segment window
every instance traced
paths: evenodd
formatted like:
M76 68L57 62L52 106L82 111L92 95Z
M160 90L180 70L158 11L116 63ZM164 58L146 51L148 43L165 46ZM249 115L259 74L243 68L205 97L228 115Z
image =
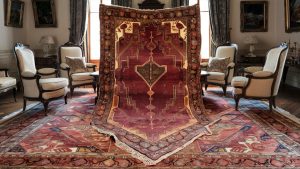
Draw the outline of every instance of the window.
M99 12L99 8L100 0L90 0L89 25L89 49L90 59L93 60L99 60L100 54L100 29ZM200 4L201 24L201 37L202 35L201 58L205 59L209 58L210 54L210 22L209 13L208 0L200 0ZM193 5L197 3L197 0L190 0L188 4ZM110 5L112 1L108 0L103 0L104 4Z
M100 56L100 27L99 12L99 8L100 0L90 0L89 2L90 7L89 16L89 48L90 60L99 60ZM103 0L104 4L110 5L111 0Z
M204 59L208 59L210 55L210 33L210 26L209 9L208 0L199 0L200 2L200 7L201 25L201 42L202 40L201 47L201 58ZM190 3L188 4L193 5L197 3L197 0L189 0Z

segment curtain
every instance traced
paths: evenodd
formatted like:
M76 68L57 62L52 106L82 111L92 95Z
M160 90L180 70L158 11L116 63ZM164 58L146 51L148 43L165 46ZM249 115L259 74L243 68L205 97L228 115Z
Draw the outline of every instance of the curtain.
M88 0L70 0L70 22L71 24L69 41L75 44L80 45L82 46L84 41L87 30L88 4Z
M171 2L172 7L187 6L189 5L189 0L172 0L172 4Z
M230 33L229 22L230 0L209 0L209 12L210 16L211 32L211 51L213 55L214 56L215 56L215 52L217 47L230 41Z
M114 5L123 6L128 7L132 7L132 0L111 0L111 4Z

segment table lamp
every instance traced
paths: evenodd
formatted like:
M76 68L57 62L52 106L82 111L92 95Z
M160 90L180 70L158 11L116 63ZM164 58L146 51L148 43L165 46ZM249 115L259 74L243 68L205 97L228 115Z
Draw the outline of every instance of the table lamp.
M249 36L245 38L244 43L249 45L249 54L248 52L247 57L255 57L257 56L253 53L255 49L255 44L259 43L258 42L257 39L253 36Z
M51 50L51 45L54 45L55 43L54 37L52 36L43 36L40 40L41 45L42 43L43 52L45 57L48 56L49 52L50 48Z

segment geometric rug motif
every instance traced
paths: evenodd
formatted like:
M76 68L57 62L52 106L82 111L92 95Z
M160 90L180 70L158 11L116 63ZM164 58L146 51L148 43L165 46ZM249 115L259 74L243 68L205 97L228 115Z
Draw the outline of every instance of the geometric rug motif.
M197 31L200 25L199 5L163 10L150 11L100 5L101 37L105 37L101 41L102 48L101 53L102 57L100 71L102 78L99 82L103 84L100 90L100 98L96 107L93 122L94 127L101 133L109 134L114 137L117 146L127 151L147 165L154 165L187 146L200 137L206 135L211 135L209 127L219 119L208 119L204 109L204 105L201 96L199 66L200 36ZM177 16L171 16L170 12Z
M72 99L66 106L63 100L54 101L49 104L49 112L47 118L43 112L43 107L41 104L27 111L20 116L0 126L0 168L25 168L29 167L42 168L119 168L148 168L140 160L134 158L127 152L117 147L108 135L101 134L90 125L93 117L94 103L95 94L82 89L80 91L76 91ZM269 168L300 168L300 124L282 114L279 108L275 109L271 114L268 110L268 105L260 101L242 99L240 105L240 111L234 111L234 99L222 97L222 92L220 89L212 91L210 87L210 92L205 94L204 101L206 108L210 110L209 119L221 118L221 120L211 127L212 135L200 137L182 150L149 168Z

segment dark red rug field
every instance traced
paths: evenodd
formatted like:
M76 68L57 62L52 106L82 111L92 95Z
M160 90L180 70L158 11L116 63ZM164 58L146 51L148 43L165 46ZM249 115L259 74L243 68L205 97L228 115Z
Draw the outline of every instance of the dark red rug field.
M94 99L95 95L84 90L77 93L77 95L66 106L63 100L53 102L50 106L49 116L45 117L43 111L42 105L39 105L13 120L1 126L0 131L0 168L15 167L24 168L28 167L65 168L71 167L84 168L104 168L108 167L123 168L127 167L136 168L181 168L202 167L209 168L224 167L251 168L284 167L295 168L300 167L300 125L277 112L269 113L267 105L260 101L255 101L241 100L241 112L233 110L233 99L229 98L220 97L221 90L216 90L207 94L204 98L204 102L206 107L211 110L208 116L211 119L221 118L221 120L211 127L212 135L199 138L182 150L162 161L154 166L146 166L140 161L134 158L127 152L115 146L108 135L101 134L90 125L94 108Z

